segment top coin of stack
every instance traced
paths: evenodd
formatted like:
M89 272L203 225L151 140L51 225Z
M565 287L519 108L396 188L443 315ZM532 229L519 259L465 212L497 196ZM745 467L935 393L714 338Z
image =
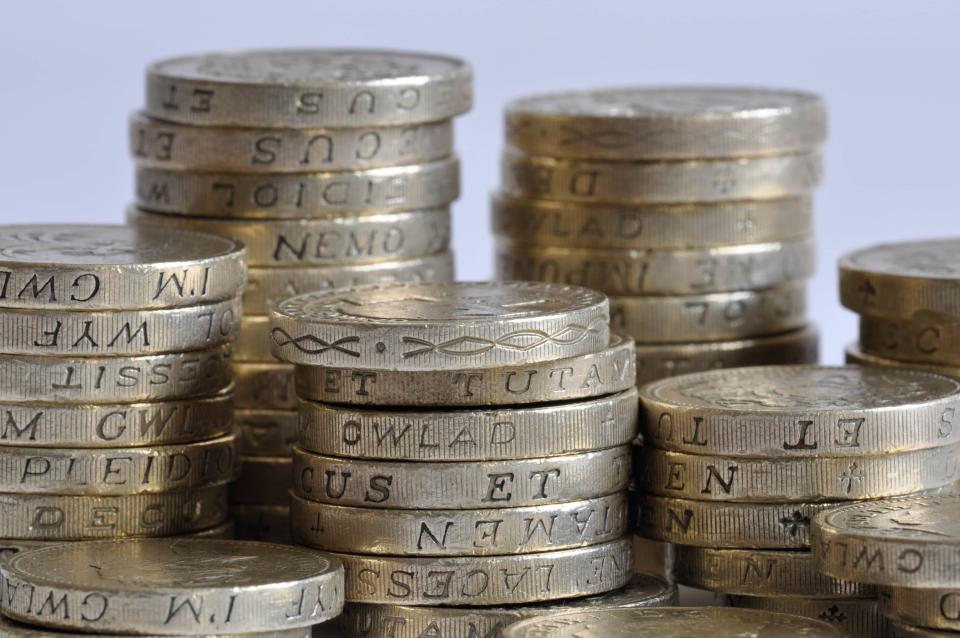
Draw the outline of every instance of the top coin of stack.
M267 311L273 301L302 292L383 281L451 281L454 272L449 246L450 206L459 191L459 165L453 153L453 118L471 108L472 73L465 61L427 54L361 50L276 50L210 54L159 61L148 68L145 110L130 117L130 150L137 163L137 202L128 214L131 222L201 230L240 240L247 246L251 282L243 301L246 312L235 357L244 472L233 494L242 535L283 541L290 444L297 427L291 366L278 364L269 351Z
M841 304L860 315L860 343L848 349L848 360L868 364L923 368L960 378L960 259L960 240L933 240L874 246L847 254L839 260Z
M808 362L816 359L816 334L805 326L805 280L813 271L811 192L822 175L819 147L826 138L826 111L819 97L804 92L724 87L614 88L517 99L506 108L507 149L502 162L502 190L493 200L493 228L498 237L497 267L500 278L541 280L583 285L611 294L612 329L637 340L639 383L683 372L751 364Z
M77 540L126 536L159 536L198 532L221 525L227 517L226 489L236 472L230 357L241 315L240 296L245 280L244 250L237 242L212 235L110 226L0 226L0 410L5 415L0 438L0 484L4 514L0 521L0 539Z

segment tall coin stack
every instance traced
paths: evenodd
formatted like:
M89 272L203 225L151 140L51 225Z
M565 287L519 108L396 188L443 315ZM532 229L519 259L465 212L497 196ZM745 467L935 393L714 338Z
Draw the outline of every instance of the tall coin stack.
M860 332L859 343L847 348L847 361L864 364L925 369L960 378L960 260L960 240L934 240L874 246L847 254L840 259L840 296L843 305L859 314Z
M820 146L826 138L826 110L819 97L803 92L715 87L611 89L535 96L517 100L506 107L507 148L502 161L502 191L493 198L493 225L497 238L497 271L500 278L559 282L587 286L611 295L611 328L637 342L639 384L676 374L721 367L816 361L817 339L814 329L806 326L805 280L814 268L811 191L821 180Z
M453 118L471 106L472 79L470 67L460 60L423 54L379 51L283 50L216 54L172 59L154 63L147 71L146 108L130 118L130 146L137 163L137 202L128 217L133 223L196 229L237 239L247 246L251 278L244 300L245 316L236 353L237 415L244 459L242 474L233 494L235 516L241 537L288 542L290 445L296 432L296 405L291 366L278 363L269 352L267 312L273 301L302 292L383 281L451 281L454 265L449 251L450 205L459 193L459 164L453 153Z
M294 453L292 528L295 542L335 553L346 566L347 627L353 636L416 636L434 624L457 636L483 627L482 636L517 615L510 610L477 606L518 605L598 594L623 587L631 578L626 489L630 479L628 444L636 437L637 392L634 386L633 343L610 336L608 302L603 294L573 286L527 282L375 285L296 296L279 303L270 316L273 353L296 366L296 385L300 400L300 438ZM661 582L646 577L629 595L635 605L666 602L673 592Z
M21 225L0 227L0 493L0 532L5 556L41 541L63 541L134 536L160 536L221 531L228 518L227 484L236 477L235 436L232 432L232 397L230 356L241 313L239 296L245 281L244 250L234 241L209 235L114 226Z
M639 532L645 536L675 544L674 577L681 584L731 595L736 605L815 617L841 626L847 635L866 638L886 635L886 624L877 607L875 588L834 572L823 573L811 549L811 520L851 501L863 501L852 508L870 512L872 499L899 496L951 486L957 477L960 429L953 426L960 403L960 381L928 372L867 367L773 366L719 370L684 375L655 382L641 389L641 433L644 445L635 464L640 501ZM873 560L847 553L850 561Z

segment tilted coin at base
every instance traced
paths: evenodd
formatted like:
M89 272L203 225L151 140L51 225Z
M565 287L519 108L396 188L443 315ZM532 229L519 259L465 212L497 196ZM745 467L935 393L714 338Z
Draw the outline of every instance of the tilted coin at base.
M859 344L865 352L887 358L916 363L951 366L956 367L960 366L960 317L954 317L922 310L918 310L910 319L878 318L862 315L860 319Z
M947 446L960 442L960 428L953 427L960 407L960 381L920 371L830 366L765 366L710 371L660 380L641 389L642 414L641 429L646 446L695 454L782 458L797 457L887 455L899 452Z
M906 624L940 629L960 633L960 577L951 588L923 589L907 587L892 587L881 590L880 601L883 612L890 618Z
M621 538L628 530L628 510L626 493L616 494L566 503L536 506L473 510L402 510L340 506L309 501L294 495L291 501L291 525L295 543L332 551L365 554L404 556L483 556L521 554L567 549L609 542Z
M267 631L309 626L338 615L343 605L343 571L340 562L328 554L265 543L201 539L153 539L126 541L97 541L61 545L18 554L0 568L5 594L1 605L4 614L18 621L97 633L178 633L182 635L200 635L241 629L246 632Z
M235 387L235 405L238 410L272 410L295 411L299 405L294 386L294 366L280 362L266 363L238 362L234 365Z
M639 387L649 382L677 375L716 369L760 365L774 365L816 363L818 359L819 343L819 333L812 324L803 329L766 337L721 342L640 345L636 346L637 366L637 383Z
M909 320L917 309L954 316L960 315L960 261L960 240L949 239L877 245L844 255L839 259L841 304L861 315Z
M799 91L729 86L675 86L665 87L607 88L535 95L514 100L506 106L506 135L509 144L525 152L560 157L632 160L765 156L806 150L818 147L826 139L826 109L823 100L815 94Z
M890 629L888 620L881 614L877 600L871 598L857 599L810 599L799 597L755 596L734 596L729 599L733 607L757 609L797 615L824 621L843 631L848 638L876 638L890 635Z
M232 384L231 345L225 344L215 348L194 352L124 357L56 357L21 355L0 355L0 400L6 402L48 402L90 404L114 404L122 402L145 402L162 401L217 394Z
M0 618L0 638L88 638L92 634L84 633L73 633L23 624L7 619ZM267 631L269 632L255 632L205 634L197 638L312 638L312 627L307 627ZM141 638L164 638L159 635L151 636L142 634ZM109 638L110 634L99 633L95 635Z
M400 410L367 409L300 401L300 446L307 451L322 455L371 459L426 461L491 461L505 459L538 458L604 449L629 444L636 438L638 403L636 390L632 388L616 395L557 404L489 409L421 411L411 407Z
M656 607L674 605L677 595L676 588L653 576L635 573L627 587L604 594L552 603L485 608L481 607L437 607L385 604L348 603L336 623L346 638L420 638L427 636L494 636L506 625L520 619L580 609Z
M439 369L454 370L469 367L493 367L575 356L600 350L609 343L609 306L605 295L581 287L516 281L512 282L461 282L442 284L390 284L361 286L351 289L309 293L285 300L271 310L272 352L279 358L293 364L351 368L357 365L380 370Z
M298 496L319 502L361 507L400 509L471 509L531 506L580 500L625 490L630 480L630 446L621 446L604 450L543 458L478 462L394 462L337 458L311 454L298 447L293 450L294 491Z
M240 458L241 464L239 476L231 487L231 501L235 503L254 505L288 505L288 495L292 482L291 474L292 462L289 456L254 456Z
M378 557L347 554L333 554L343 562L346 575L346 600L353 602L417 605L457 605L480 606L527 603L581 597L610 591L628 584L631 574L630 544L627 539L575 549L510 556L428 558L424 557Z
M812 529L814 550L824 572L833 576L884 586L922 588L949 588L957 585L960 548L960 496L954 495L919 496L847 504L833 509L816 518Z
M893 638L956 638L959 632L946 631L908 625L894 621L890 621L890 625Z
M245 250L233 240L203 234L115 225L0 225L0 308L16 308L89 310L132 310L180 307L231 299L237 295L245 282Z
M850 343L845 349L845 361L849 364L899 369L919 370L943 375L956 379L960 379L960 366L948 366L901 361L872 354L865 353L857 343Z
M636 358L633 340L611 335L609 346L597 352L549 361L493 368L470 368L446 371L420 370L384 371L359 368L329 368L318 366L295 366L296 394L307 400L358 405L385 406L461 406L465 407L527 404L582 400L621 392L635 385Z
M683 546L677 546L674 573L677 582L684 585L728 594L762 596L795 596L817 598L864 598L876 595L876 590L869 585L834 578L821 572L815 556L810 551L775 550L715 549Z
M245 505L233 503L231 507L231 513L234 519L236 528L235 535L236 539L253 540L284 544L292 544L290 524L290 508L286 505Z
M845 634L826 623L793 615L765 611L715 607L662 607L623 610L613 609L559 613L520 621L504 628L501 633L502 638L687 638L691 636L711 636L715 638L763 638L767 636L781 638L841 638Z
M240 452L243 457L262 456L275 456L288 455L298 438L299 426L297 413L293 411L244 409L235 411L234 418Z

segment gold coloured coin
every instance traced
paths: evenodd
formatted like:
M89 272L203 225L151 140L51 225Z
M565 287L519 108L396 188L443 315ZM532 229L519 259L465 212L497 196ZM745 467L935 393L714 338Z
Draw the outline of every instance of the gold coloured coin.
M290 523L291 513L288 505L248 505L231 503L231 514L234 518L236 526L236 539L261 541L288 545L293 544L291 534Z
M925 364L960 367L960 319L922 310L918 310L909 320L892 318L877 318L864 315L860 317L859 345L864 352L886 358Z
M922 627L911 626L891 620L890 623L893 638L956 638L956 632L944 631Z
M260 409L243 409L235 411L234 418L241 456L281 456L289 454L292 447L299 438L298 414L294 411Z
M955 581L955 585L949 588L933 589L921 589L902 587L884 588L881 592L880 600L883 613L892 619L908 624L949 631L960 632L960 581Z
M269 363L259 363L239 362L234 365L235 383L235 405L238 410L264 410L297 411L298 401L295 391L293 375L293 366L279 362Z
M276 361L270 350L270 321L268 315L246 315L241 319L239 334L234 347L233 357L235 361L255 363L262 362L272 363Z
M927 364L895 360L864 352L858 343L850 343L845 349L845 359L848 364L898 369L918 370L948 376L955 379L960 379L960 367Z
M231 487L231 502L248 505L289 505L289 493L292 483L292 462L290 456L252 456L241 458L241 466L238 478Z
M857 599L817 599L797 597L759 596L731 596L730 601L734 607L756 609L796 615L823 621L843 631L848 638L874 638L890 635L889 623L880 611L877 600L871 598Z

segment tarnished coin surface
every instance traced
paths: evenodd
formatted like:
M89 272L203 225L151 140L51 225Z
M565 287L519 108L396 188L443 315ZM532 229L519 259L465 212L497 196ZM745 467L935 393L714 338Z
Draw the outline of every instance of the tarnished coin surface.
M504 638L686 638L693 636L711 636L719 638L840 638L845 634L824 622L792 615L765 611L717 607L661 607L622 610L614 609L567 612L523 620L504 628L501 634Z
M836 577L891 587L948 588L957 586L957 566L960 562L960 496L954 495L920 496L848 504L831 510L816 518L812 528L814 550L824 571Z
M507 143L529 153L575 158L636 159L697 159L713 157L744 157L780 154L812 149L823 143L826 137L827 116L824 102L817 95L801 91L728 86L668 86L615 88L536 95L511 101L506 108Z
M864 315L860 317L859 343L862 350L867 353L907 362L960 367L960 317L953 317L918 309L910 319L881 318Z
M293 128L387 126L444 120L466 112L472 105L472 70L464 60L423 53L381 50L291 49L287 50L256 50L177 57L153 63L147 70L146 113L161 120L204 125L286 127Z
M862 315L904 319L910 319L918 309L955 316L960 314L960 240L932 240L878 245L847 254L839 259L841 304Z
M0 618L0 637L5 638L88 638L92 634L82 633L72 633L23 624L7 619ZM205 634L202 638L312 638L312 627L275 630L264 632L256 632ZM149 636L141 634L141 638L163 638L159 635Z
M0 225L0 308L19 308L90 310L131 310L189 306L229 299L238 295L245 282L245 251L241 245L230 239L167 229L131 228L124 225Z
M296 390L299 396L307 400L358 405L385 406L462 406L467 407L543 403L586 399L619 393L634 385L636 380L636 358L633 341L612 334L608 346L597 352L549 361L492 368L467 368L450 371L384 371L359 368L334 368L299 366L295 368Z
M886 455L896 452L946 446L960 442L960 427L953 426L960 410L960 381L927 372L864 367L798 366L793 365L738 368L689 374L655 382L641 389L642 412L641 429L645 444L663 449L700 454L779 458L794 457Z
M231 502L248 505L289 505L289 493L292 483L292 462L289 455L282 456L253 456L241 458L241 465L238 478L231 486Z
M183 635L202 635L211 633L268 631L313 625L339 614L343 604L343 567L336 558L319 552L257 542L202 539L142 539L63 544L19 554L0 568L5 595L1 603L4 614L16 620L46 626L100 633L177 633ZM49 605L36 603L49 599Z
M881 591L880 601L883 612L889 617L907 624L939 629L947 631L960 632L960 580L955 580L955 585L949 588L929 589L918 589L906 587L896 587L886 588Z
M889 623L880 611L878 601L872 598L852 599L834 598L818 599L798 597L758 596L732 596L727 598L734 607L756 609L796 615L824 621L842 631L847 638L876 638L890 635Z
M351 368L357 366L378 370L440 369L453 370L468 367L489 367L543 361L595 352L604 348L609 342L609 306L605 295L576 286L514 281L510 282L462 282L443 284L386 284L304 294L281 302L271 312L272 352L279 358L293 364Z
M636 418L638 409L637 391L630 389L615 395L558 404L492 409L419 411L409 406L401 410L367 409L300 401L300 445L307 451L330 456L392 460L432 461L488 461L504 459L538 458L610 448L631 443L637 436Z

